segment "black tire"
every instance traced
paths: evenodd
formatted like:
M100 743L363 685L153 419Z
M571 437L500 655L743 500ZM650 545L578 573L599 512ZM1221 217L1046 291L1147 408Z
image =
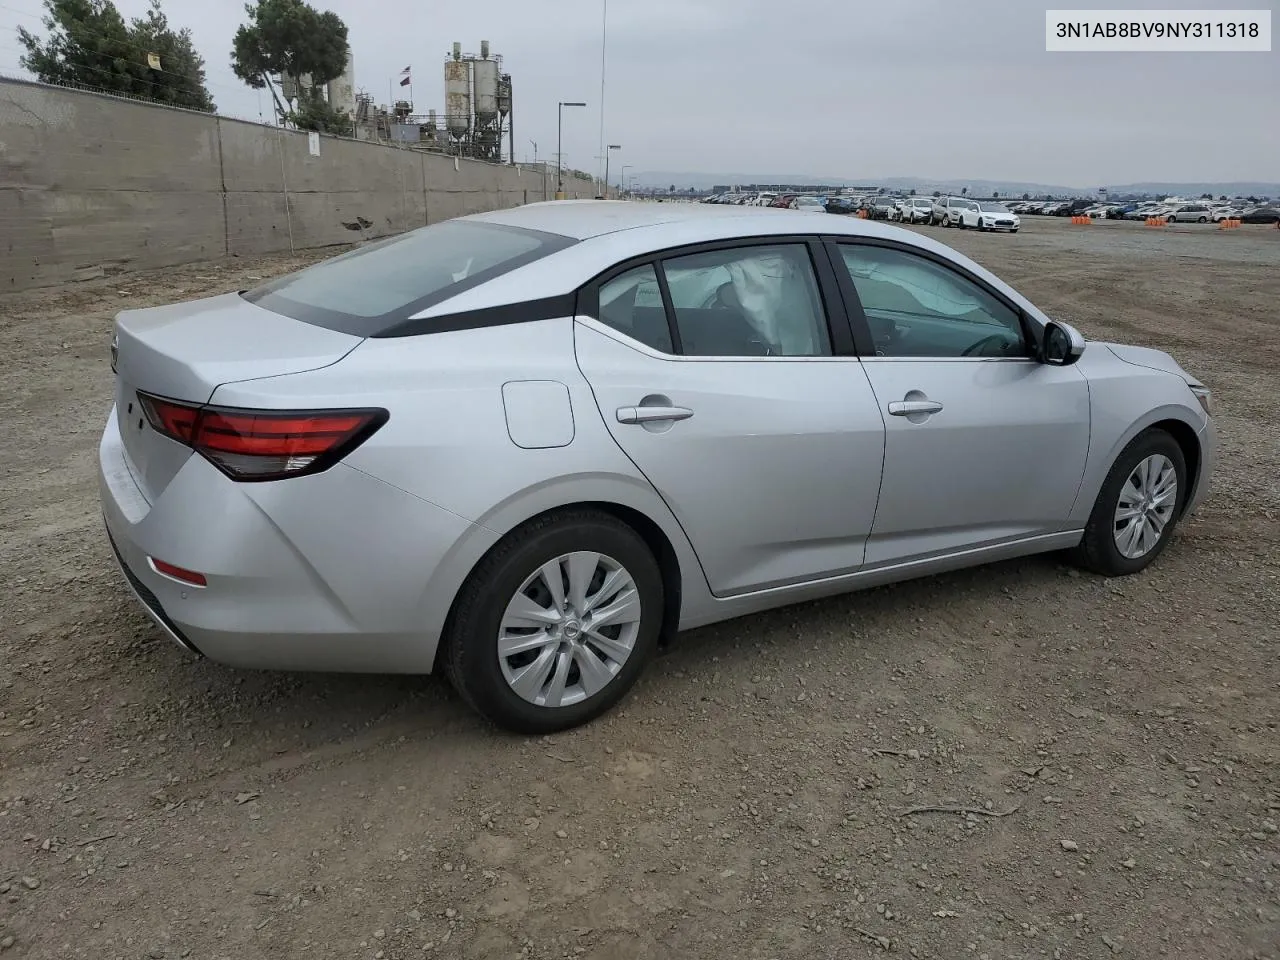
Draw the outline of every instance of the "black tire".
M1188 491L1187 470L1182 450L1172 436L1164 430L1152 428L1138 435L1124 449L1113 464L1100 490L1080 544L1072 553L1072 560L1084 569L1108 577L1129 575L1141 571L1151 564L1166 548L1184 508ZM1136 558L1125 557L1118 548L1115 539L1115 513L1123 486L1136 466L1148 457L1156 454L1166 456L1173 465L1177 479L1177 495L1172 515L1154 546L1143 556Z
M1017 233L1019 229L1018 227L1013 227L1015 228L1011 228L1010 232L1013 233Z
M1198 220L1199 223L1205 223L1207 222L1207 218L1205 216L1201 216Z
M463 700L488 720L514 733L545 734L582 725L609 710L629 691L656 650L663 619L664 591L659 565L647 545L633 529L610 515L586 509L547 515L512 531L479 563L458 594L444 645L443 657L446 675ZM550 708L526 701L510 687L503 675L496 644L506 607L526 578L546 562L564 554L584 550L598 552L616 560L630 573L640 595L641 618L633 649L612 681L596 694L569 706Z

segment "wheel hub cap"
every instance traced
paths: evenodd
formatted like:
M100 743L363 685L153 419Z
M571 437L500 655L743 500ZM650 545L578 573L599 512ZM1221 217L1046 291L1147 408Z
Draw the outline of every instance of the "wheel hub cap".
M1163 455L1155 454L1144 459L1136 465L1122 486L1114 516L1114 538L1118 551L1127 559L1140 559L1156 547L1172 518L1177 503L1178 487L1177 474L1171 461Z
M512 690L527 702L550 708L569 706L599 693L612 682L628 659L638 636L642 613L638 589L629 572L610 556L581 550L548 561L526 579L506 607L497 638L497 654L503 675Z

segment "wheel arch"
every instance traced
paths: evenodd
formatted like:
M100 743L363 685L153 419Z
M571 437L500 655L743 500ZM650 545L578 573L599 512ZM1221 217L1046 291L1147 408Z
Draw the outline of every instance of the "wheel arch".
M1159 429L1169 433L1182 451L1187 472L1188 490L1182 505L1182 514L1195 501L1198 490L1198 485L1201 481L1200 470L1202 459L1201 439L1196 430L1184 420L1173 418L1167 418L1151 424L1141 432Z
M711 596L701 565L681 527L653 492L637 489L628 478L582 480L578 479L535 488L505 502L477 522L477 529L486 532L481 549L468 551L467 560L450 571L446 582L432 585L428 607L447 612L432 618L433 663L438 666L443 643L453 622L458 595L478 566L501 544L525 525L557 514L588 509L613 517L633 529L652 550L663 577L664 605L660 642L668 643L678 629L682 611L691 593Z
M1122 451L1140 435L1152 429L1161 429L1169 433L1182 450L1186 463L1190 488L1184 502L1184 508L1194 501L1200 479L1200 468L1204 458L1198 426L1192 422L1189 411L1178 405L1165 403L1129 425L1107 449L1105 454L1099 453L1097 457L1091 452L1089 460L1069 523L1070 528L1083 528L1091 512L1108 473Z

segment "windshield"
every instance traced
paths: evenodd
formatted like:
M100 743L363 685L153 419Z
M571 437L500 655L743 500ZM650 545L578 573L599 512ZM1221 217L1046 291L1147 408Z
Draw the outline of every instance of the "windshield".
M916 198L911 201L912 205L916 207L928 207L932 205L931 200Z
M276 279L245 292L243 298L263 308L308 323L357 336L376 336L424 308L576 243L573 239L556 234L476 221L450 220L384 239Z
M1010 212L1003 204L997 203L982 203L978 205L983 212L1004 213Z

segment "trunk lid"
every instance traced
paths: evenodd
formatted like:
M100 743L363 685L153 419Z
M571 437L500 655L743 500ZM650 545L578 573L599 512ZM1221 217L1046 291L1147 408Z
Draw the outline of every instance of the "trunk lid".
M116 318L114 348L116 373L115 398L117 421L132 474L147 502L154 502L193 451L151 429L137 398L138 390L170 399L202 404L208 401L217 387L226 383L304 372L335 363L361 342L362 338L325 329L272 312L245 301L237 292L191 302L122 312Z

